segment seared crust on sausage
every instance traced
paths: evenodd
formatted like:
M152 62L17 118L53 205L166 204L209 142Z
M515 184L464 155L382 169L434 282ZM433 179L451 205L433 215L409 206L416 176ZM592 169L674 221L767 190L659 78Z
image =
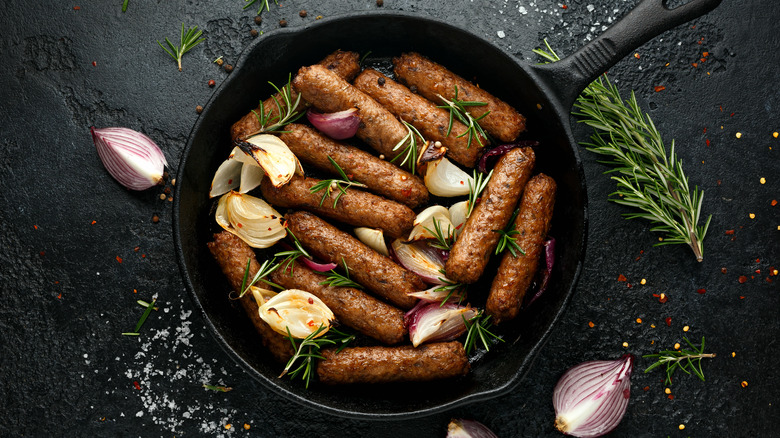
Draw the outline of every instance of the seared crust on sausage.
M322 60L319 64L334 72L341 77L348 81L352 81L356 75L360 72L359 55L357 52L347 52L338 50ZM254 111L247 114L231 127L231 137L233 141L238 140L243 140L259 131L261 127L255 112L261 113L261 106L258 106ZM262 110L267 114L270 110L270 118L278 117L279 113L276 102L278 102L285 109L284 101L281 95L277 93L263 102ZM297 98L297 92L292 88L291 95L293 103ZM300 105L300 111L304 110L308 103L302 101Z
M282 268L275 270L271 275L271 280L287 289L300 289L311 293L321 299L333 312L339 322L377 340L386 344L395 344L402 341L406 332L403 319L404 313L400 310L373 297L357 289L346 287L333 287L322 284L328 278L311 270L299 263L295 263L290 269Z
M474 167L481 152L476 137L469 146L468 135L460 136L467 132L467 127L455 118L452 122L451 132L447 135L450 118L449 112L425 98L413 93L405 86L396 82L373 69L366 69L354 80L354 86L370 96L396 116L416 127L423 135L426 140L433 141L439 141L448 148L447 155L455 161L468 167ZM486 139L482 138L483 147L490 143Z
M253 250L246 243L236 236L226 231L223 231L214 235L214 240L207 244L210 251L228 280L232 290L240 294L247 262L249 259L249 279L256 274L260 267ZM267 323L259 317L258 306L250 292L237 300L241 305L255 327L262 340L263 345L267 348L277 361L283 363L287 362L294 353L288 339L274 331Z
M474 283L479 279L498 243L500 236L495 230L502 230L506 227L519 200L524 187L530 177L535 161L533 150L529 148L514 148L501 157L493 170L493 174L481 196L481 200L475 207L465 224L460 236L453 245L445 266L447 277L455 282Z
M397 237L406 236L411 231L416 216L414 212L406 206L367 192L349 188L343 194L337 189L332 190L330 195L322 201L325 190L313 193L310 189L321 180L313 178L295 176L286 184L280 187L274 187L268 178L263 179L261 186L262 194L266 201L277 207L304 209L335 220L358 227L380 228L390 236ZM339 193L342 195L333 207Z
M383 196L413 208L428 201L428 192L423 182L416 176L404 170L385 160L380 159L358 148L334 140L305 125L297 124L290 124L285 127L286 132L281 134L280 138L301 161L324 171L336 174L335 168L327 157L332 158L352 179L367 185L369 190Z
M386 109L369 96L356 88L333 72L320 65L314 65L306 67L302 67L293 81L293 86L304 98L320 111L328 113L346 110L352 108L357 108L361 123L355 135L381 154L390 159L399 154L401 150L393 151L394 147L407 135L408 129L400 122Z
M516 139L519 134L525 130L525 118L510 105L440 65L417 53L406 53L393 59L394 71L398 80L410 87L414 86L421 95L436 103L442 102L437 94L451 101L455 96L455 87L457 86L459 100L485 102L486 106L469 106L468 111L476 118L489 111L491 112L478 122L489 133L497 139L503 142L510 142Z
M394 347L362 347L346 348L339 352L332 348L323 349L321 352L325 359L318 363L317 374L320 381L326 384L416 382L457 377L468 374L470 366L462 344L456 341L451 342L426 344L415 348L409 345Z
M552 178L541 173L532 178L527 184L521 201L519 214L515 221L515 229L520 233L516 235L516 243L526 252L515 257L508 252L503 256L500 266L491 286L486 306L487 313L492 316L496 324L516 317L522 305L523 298L535 275L543 248L544 241L549 231L555 198L556 184Z
M406 310L411 309L417 302L416 298L408 296L407 293L424 290L426 286L417 275L403 268L388 258L376 252L349 234L340 230L309 212L295 212L285 216L288 228L305 248L309 249L313 255L325 261L339 264L346 263L353 279L364 286L369 291L388 300L395 305Z

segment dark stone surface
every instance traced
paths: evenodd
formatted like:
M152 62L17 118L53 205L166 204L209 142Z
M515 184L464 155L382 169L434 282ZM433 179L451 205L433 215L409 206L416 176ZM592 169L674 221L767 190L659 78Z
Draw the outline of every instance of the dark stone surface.
M646 222L622 220L625 209L605 199L615 188L594 155L583 151L592 213L586 264L573 300L530 372L510 395L425 418L389 423L332 418L286 400L264 389L232 362L206 330L181 282L171 240L171 201L160 199L163 187L139 193L126 191L106 173L93 147L88 126L124 126L145 132L161 146L174 172L197 112L214 91L206 82L224 80L226 73L211 61L220 56L232 63L251 38L250 29L269 31L284 18L291 27L349 11L378 9L374 0L326 1L290 0L263 13L262 25L254 24L254 6L242 12L242 2L144 2L132 0L123 15L120 2L25 2L10 0L0 13L2 66L0 120L0 276L0 377L0 436L444 436L449 417L474 417L502 436L556 436L550 399L555 382L567 368L585 360L615 358L627 351L642 356L688 338L707 338L708 350L719 355L703 364L707 382L680 373L671 388L674 400L666 398L661 372L642 374L649 360L637 359L629 410L614 436L773 436L780 417L777 406L780 296L771 268L780 268L780 207L770 203L780 197L780 141L771 134L780 130L777 56L780 14L773 1L727 2L706 16L660 36L609 71L624 93L635 89L642 108L650 114L668 143L674 138L690 181L706 191L703 214L712 216L703 263L696 263L688 247L653 247L657 239ZM515 56L537 62L531 51L545 37L562 54L569 54L636 3L593 0L551 4L529 0L496 2L387 0L382 7L446 18L491 40ZM182 73L154 41L167 36L177 38L181 22L205 29L208 40L184 57ZM135 301L158 296L161 310L150 317L138 338L119 335L132 329L142 311ZM203 390L203 383L233 386L228 394ZM575 125L575 137L585 141L589 130ZM670 299L663 305L651 294L664 292Z

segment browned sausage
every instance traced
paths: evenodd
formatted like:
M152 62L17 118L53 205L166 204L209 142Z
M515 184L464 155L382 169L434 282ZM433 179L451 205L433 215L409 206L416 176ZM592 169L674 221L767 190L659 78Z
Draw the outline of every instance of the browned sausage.
M214 235L214 240L207 244L210 251L228 280L232 288L236 293L240 293L246 267L247 260L250 260L249 278L253 277L259 270L260 266L252 249L246 243L236 236L226 231L223 231ZM260 318L257 305L251 293L247 293L241 298L237 300L251 320L262 340L263 344L279 362L286 363L294 353L288 339L275 331L264 321Z
M334 73L319 65L314 65L301 68L293 82L295 89L309 102L319 110L327 113L345 110L352 108L358 108L361 121L356 136L389 160L399 155L403 147L393 151L397 144L402 141L408 132L407 128L400 122L386 109L370 97Z
M467 132L467 127L456 119L453 120L451 132L447 135L450 118L447 110L438 107L433 102L412 92L405 86L396 82L373 69L366 69L354 80L354 86L367 94L402 120L406 121L416 127L427 141L438 141L448 148L447 155L454 160L468 167L474 167L481 151L476 137L469 146L468 134L458 137ZM487 147L488 141L482 137L482 144Z
M441 100L438 94L451 101L455 96L455 86L458 90L458 99L468 101L476 101L488 103L484 106L469 106L468 111L476 118L490 110L490 113L478 122L487 132L502 142L510 142L516 139L519 134L525 130L525 117L518 113L513 107L444 67L417 53L406 53L393 59L394 71L398 80L410 87L414 86L419 93L430 100L438 104Z
M336 170L327 157L331 157L353 180L366 184L369 190L393 200L413 208L428 201L428 191L422 181L414 175L401 169L388 161L382 160L358 148L333 140L308 126L297 124L290 124L280 136L284 142L301 161L324 171L335 174Z
M262 179L261 188L264 199L276 207L304 209L347 224L360 227L380 228L393 237L405 237L411 231L416 215L409 207L370 193L350 188L336 201L337 196L342 193L337 189L333 189L330 195L322 201L325 190L313 193L310 189L321 180L313 178L294 176L290 182L280 187L274 187L268 178Z
M401 342L405 336L404 314L401 310L376 299L357 289L345 287L333 287L321 284L326 280L325 276L314 272L302 264L296 263L289 269L280 267L271 274L272 281L288 289L300 289L311 293L321 299L333 312L339 322L379 341L388 344L395 344Z
M359 55L357 52L347 52L338 50L322 60L319 64L336 73L337 75L350 81L360 72ZM261 108L259 105L254 111L247 114L231 127L231 137L234 141L239 139L243 140L259 132L261 127L258 119L255 113L261 113ZM281 95L278 93L264 101L262 108L267 115L270 110L270 118L278 117L279 113L276 102L278 102L284 109L284 101ZM291 95L293 103L297 98L297 92L292 88ZM302 101L301 110L304 110L308 103Z
M304 247L310 250L313 255L325 261L339 264L346 263L353 279L364 286L369 291L388 300L395 305L406 310L411 309L417 302L416 298L408 296L407 293L426 289L425 284L417 275L401 267L388 258L376 252L349 234L340 230L309 212L295 212L285 216L288 228L294 234Z
M524 250L525 255L518 253L516 258L507 252L503 257L496 276L493 280L486 306L487 313L492 316L495 324L515 318L522 306L523 298L535 275L545 239L549 231L555 198L556 184L552 178L542 173L532 178L527 184L521 201L519 214L515 221L515 229L520 233L516 235L516 241L520 248Z
M490 256L497 246L500 235L493 230L502 230L506 227L519 200L524 187L530 177L535 161L535 155L530 148L517 148L511 150L501 157L495 167L491 178L481 196L481 200L476 206L467 220L459 237L451 249L445 268L448 278L457 282L468 283L475 283L482 274Z
M426 381L464 376L469 372L470 366L462 344L456 341L451 342L426 344L415 348L409 345L396 347L360 347L346 348L337 354L334 348L323 349L321 352L325 359L318 363L317 374L320 381L327 384L414 382Z

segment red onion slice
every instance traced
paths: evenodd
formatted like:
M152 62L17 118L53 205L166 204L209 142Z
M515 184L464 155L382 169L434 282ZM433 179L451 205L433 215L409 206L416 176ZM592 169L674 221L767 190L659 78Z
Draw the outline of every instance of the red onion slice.
M360 119L357 108L349 108L351 109L332 113L320 113L310 108L306 114L310 123L321 132L331 138L338 140L347 139L353 137L356 133L360 124Z
M448 426L446 438L498 438L496 434L480 422L474 420L460 419L452 419Z
M327 272L339 266L335 263L320 263L308 258L304 257L299 257L295 260L301 262L309 268L317 272ZM285 242L279 242L279 247L280 246L286 250L293 250L294 248Z
M517 147L535 147L539 145L539 141L529 140L523 140L512 143L499 145L485 152L480 159L477 166L478 171L482 173L487 173L489 168L502 156L508 151Z
M556 415L555 425L558 430L566 434L586 438L601 436L615 429L625 414L630 395L630 380L634 357L627 353L618 360L608 361L590 361L582 363L568 370L557 383L553 395L553 403Z
M407 324L411 343L416 347L423 343L430 342L444 342L456 339L468 330L463 319L470 320L477 314L476 309L451 303L440 304L436 303L427 303L422 305L418 304L414 308L405 314L404 319Z
M92 138L100 158L108 172L121 184L130 190L144 190L163 183L164 168L168 164L162 152L155 142L142 133L127 128L113 127L98 129L90 127Z
M390 244L395 257L404 268L417 274L424 281L429 284L439 285L444 284L448 281L443 273L441 272L444 268L444 262L441 251L421 241L407 243L397 239Z

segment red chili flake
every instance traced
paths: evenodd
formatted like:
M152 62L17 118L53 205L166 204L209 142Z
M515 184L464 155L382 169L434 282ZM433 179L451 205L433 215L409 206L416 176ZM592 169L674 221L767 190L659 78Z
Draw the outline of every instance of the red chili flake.
M641 256L637 256L635 259L635 261L639 261L641 258Z
M776 206L778 202L777 200L772 200L770 204L772 205L770 206Z
M648 391L650 388L649 386L645 386L643 389L644 391Z
M410 197L411 195L412 190L410 189L404 189L403 188L402 193L405 197Z
M627 286L628 288L632 288L632 284L628 283Z
M696 25L692 25L691 28L691 29L695 29L696 27Z
M140 384L136 381L133 381L133 386L134 384L135 389L140 390L141 390Z
M694 62L690 64L695 68L699 67L698 66L698 63Z
M655 92L659 92L664 90L667 88L664 86L655 86L654 89Z
M562 9L568 9L568 6L564 4L563 6L562 4Z
M137 289L133 289L133 293L136 294L137 294Z
M711 141L710 143L710 139L705 139L706 145L708 147L710 147Z
M719 107L720 112L723 112L723 109L721 104Z
M697 290L697 293L701 294L705 294L706 293L706 289L705 288L701 288Z
M618 277L618 281L621 282L626 282L627 280L627 278L622 274L621 273Z
M137 246L135 247L134 248L134 252L137 252L141 249L139 248L141 247Z
M703 63L706 62L706 58L701 58L700 61L701 62Z
M142 258L146 258L146 254L142 254L141 258L142 256Z
M240 223L237 223L237 225L240 229L241 228L244 226Z
M643 254L644 252L644 250L640 250L640 254Z
M78 11L79 10L82 8L79 6L74 6L73 9L74 10Z
M228 184L232 184L233 180L231 179L229 179L228 182Z
M92 66L94 67L98 66L97 65L96 61L92 61Z
M310 297L308 298L308 302L311 306L311 304L314 304L314 300Z
M761 274L761 270L760 269L756 269L755 272L757 274Z
M95 225L96 223L96 222L94 219L91 223L91 225Z
M665 320L665 323L668 325L666 326L671 326L671 317L667 317Z
M44 251L40 251L39 254L42 258L43 257L46 255L46 252Z
M640 59L641 57L639 53L638 52L634 54L634 56L636 59Z
M760 263L760 259L758 257L756 260L756 263Z
M725 233L727 235L733 235L735 234L735 230L731 229L730 230L726 230Z
M38 226L37 225L33 225L35 230L38 230Z
M706 126L704 129L703 127L703 134L706 134L707 130Z
M777 270L772 266L770 266L769 269L770 275L777 275Z
M121 264L123 261L123 260L120 256L116 256L116 258L117 262Z
M703 57L705 57L705 58L709 56L709 52L706 51L702 53Z
M717 180L716 182L719 187L721 184L721 180Z
M671 401L672 400L674 399L674 395L673 394L669 394L668 397Z
M765 280L766 282L771 283L774 281L769 277L766 277Z
M739 283L742 284L743 284L747 281L747 277L743 275L738 278Z
M746 297L744 296L741 296L739 297L741 301L742 300Z
M63 298L62 297L62 293L59 293L57 297L59 299Z

